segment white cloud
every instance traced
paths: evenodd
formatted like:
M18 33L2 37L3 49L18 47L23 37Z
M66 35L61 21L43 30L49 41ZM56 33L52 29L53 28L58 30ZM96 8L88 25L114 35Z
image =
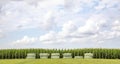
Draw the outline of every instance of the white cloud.
M56 6L63 5L64 2L61 0L57 0L53 1L55 0L49 1L51 0L44 0L46 1L42 1L38 2L38 5L36 6L31 5L26 2L22 1L18 2L19 1L11 1L5 5L3 6L2 6L1 10L1 14L2 14L0 18L1 21L0 22L3 26L2 27L4 28L0 28L8 31L11 31L9 30L13 31L20 28L21 29L34 28L39 27L39 28L47 30L47 29L51 29L53 27L55 11L57 11ZM50 2L52 3L49 3ZM12 29L9 29L10 28Z
M39 39L40 42L44 43L48 43L52 44L57 43L68 43L81 42L85 43L91 40L94 42L102 42L102 43L106 40L107 40L118 37L120 36L120 21L115 21L113 20L119 19L120 15L119 10L120 9L119 5L120 1L118 0L113 1L109 0L100 0L96 1L92 0L19 0L13 0L8 2L8 0L6 0L2 1L4 2L0 1L0 5L3 5L0 12L0 29L4 31L2 31L0 31L0 34L4 33L5 30L7 32L11 31L13 32L16 30L21 29L38 28L42 31L47 30L45 31L49 30L48 33L40 35L39 36L41 37L32 37L24 36L22 39L14 41L14 44L29 44L33 43ZM1 34L0 36L1 38Z
M60 44L65 43L67 42L67 40L63 38L59 35L56 33L52 31L50 31L50 32L44 35L40 36L39 40L40 40L41 43L50 44L55 44L62 43Z
M0 0L0 5L5 5L5 4L10 2L11 1L24 1L31 4L34 4L40 1L43 1L41 0Z
M50 32L44 35L40 36L40 41L43 43L64 43L62 42L66 43L67 41L68 39L69 41L69 36L71 33L72 32L77 28L74 22L70 21L69 21L65 23L64 23L62 27L62 30L59 32L50 31Z
M52 31L48 33L43 36L40 37L40 41L48 41L56 39L56 34L55 36L56 33Z
M63 16L61 15L65 14L70 10L68 9L69 7L73 10L78 10L79 13L81 11L78 9L82 9L84 8L83 6L85 3L90 4L91 4L91 8L94 5L93 2L94 4L93 0L79 0L81 1L77 0L76 1L70 0L71 1L67 0L66 1L64 0L34 0L30 1L26 0L21 0L19 3L17 0L13 0L15 1L12 1L3 6L2 7L1 14L2 12L1 21L0 23L3 25L5 31L6 30L10 30L9 28L11 28L11 30L14 30L21 28L21 29L32 28L40 27L41 29L45 29L47 30L52 28L53 26L54 28L53 24L56 25L54 24L55 22L57 26L60 22L64 22L69 20L61 21L58 20L63 18L59 16ZM62 10L65 12L62 13L58 11L61 11L57 9L61 6L63 6L65 8L67 5L67 11ZM27 3L32 2L31 3L37 2L36 4L38 5L34 6L33 6ZM108 3L112 1L108 0L107 1L106 0L104 4L103 2L104 5L107 2ZM119 1L115 1L114 5L115 4ZM71 11L69 14L73 12L75 11ZM10 21L11 23L11 24L9 23ZM68 3L73 3L71 4ZM110 4L112 4L111 2ZM100 6L102 6L101 4ZM2 27L1 29L3 29Z
M106 20L103 15L95 15L91 16L88 20L84 21L87 22L82 26L78 27L76 31L74 32L73 33L74 37L76 35L78 37L84 37L88 36L88 37L92 35L92 36L96 34L103 29L107 22L107 18Z
M45 19L40 23L40 27L43 29L48 30L54 27L55 26L54 17L52 14L54 14L50 11L46 13L43 18Z
M58 33L61 33L59 34L63 35L61 34L68 35L72 32L74 32L77 28L76 24L77 25L74 21L69 21L65 23L64 23L62 27L62 31Z
M83 8L85 7L92 8L94 6L95 2L92 0L64 0L65 2L65 8L67 11L68 12L73 13L77 13L85 9Z
M36 42L37 38L32 37L24 36L22 39L14 41L12 44L17 45L28 45L33 43Z
M120 3L120 1L118 0L113 1L109 0L103 0L99 1L99 2L98 6L95 6L95 9L100 10L107 8L105 9L110 8L111 8L117 5L120 5L117 3Z
M0 0L0 7L5 4L9 2L11 0Z
M96 6L95 9L100 10L101 10L105 8L105 5L98 5L100 6Z
M113 30L112 31L113 27L118 26L120 26L119 25L118 21L114 22L110 23L112 22L108 22L108 18L104 17L104 15L94 15L92 16L87 20L86 21L85 25L84 26L80 26L78 27L76 23L72 21L69 21L63 24L62 29L62 30L58 32L54 32L54 30L52 33L50 32L44 35L40 36L40 41L43 43L47 43L45 42L49 43L47 42L53 43L57 43L57 41L67 43L67 42L72 43L79 42L81 41L85 43L86 42L92 40L90 41L98 43L102 42L102 43L106 40L107 40L118 37L120 36L120 32L119 31ZM117 30L119 30L119 28L117 27ZM112 25L113 24L115 25Z
M118 20L114 22L113 25L112 30L120 31L120 21Z
M110 25L108 21L107 24L109 24L108 28L109 27L111 29L107 30L103 30L98 32L98 34L97 34L92 38L95 38L96 42L102 42L100 41L104 42L104 41L116 38L119 38L120 36L120 30L119 32L120 27L119 29L120 24L118 20L117 21L113 21Z
M2 30L0 30L0 38L4 37L3 36Z
M118 0L113 1L109 0L102 0L101 3L102 4L106 5L107 8L112 7L117 4L120 3L120 1Z

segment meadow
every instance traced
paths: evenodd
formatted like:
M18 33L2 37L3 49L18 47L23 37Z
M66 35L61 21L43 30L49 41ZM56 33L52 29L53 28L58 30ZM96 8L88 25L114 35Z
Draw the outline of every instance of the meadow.
M116 59L3 59L5 60L0 60L0 64L120 64L120 60Z

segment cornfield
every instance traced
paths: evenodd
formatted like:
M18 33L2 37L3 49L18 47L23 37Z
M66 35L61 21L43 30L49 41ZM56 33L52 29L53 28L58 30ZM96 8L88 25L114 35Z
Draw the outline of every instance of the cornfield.
M61 54L66 53L72 53L72 58L74 58L76 56L84 56L84 53L93 53L93 55L94 53L93 58L100 59L120 59L120 49L0 49L0 59L25 59L27 55L27 53L35 53L36 55L36 59L37 59L41 58L39 56L40 53L49 53L50 54L49 59L51 57L51 53L60 53L60 58L61 58L64 56Z

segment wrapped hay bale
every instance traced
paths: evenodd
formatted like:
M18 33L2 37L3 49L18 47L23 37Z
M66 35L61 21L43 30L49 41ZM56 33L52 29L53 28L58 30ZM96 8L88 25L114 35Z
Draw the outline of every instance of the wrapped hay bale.
M52 53L51 56L51 58L60 58L60 53Z
M29 59L35 59L36 58L36 54L34 53L28 53L26 58Z
M85 53L84 56L85 59L92 59L93 57L93 53Z
M72 54L70 53L64 53L63 56L63 58L72 58Z
M39 54L41 59L48 58L49 57L49 53L41 53Z

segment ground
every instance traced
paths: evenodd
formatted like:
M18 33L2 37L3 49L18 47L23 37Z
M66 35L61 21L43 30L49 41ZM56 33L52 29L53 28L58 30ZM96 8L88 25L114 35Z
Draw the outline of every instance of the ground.
M4 60L0 60L0 64L120 64L120 59L6 59Z

